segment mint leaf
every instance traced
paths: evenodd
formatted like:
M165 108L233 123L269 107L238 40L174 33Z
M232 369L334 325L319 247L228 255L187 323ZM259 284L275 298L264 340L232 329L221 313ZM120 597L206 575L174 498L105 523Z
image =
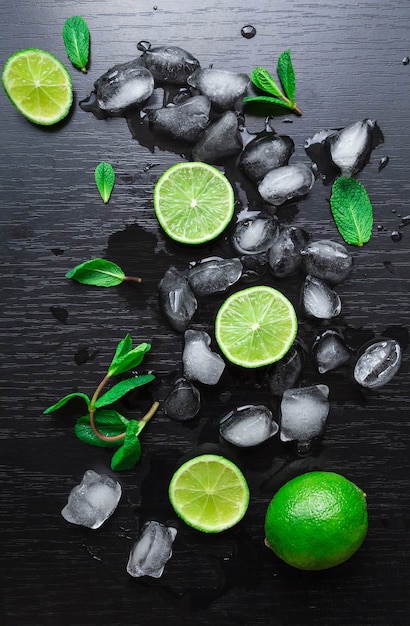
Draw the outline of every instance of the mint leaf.
M126 354L132 350L132 340L131 335L127 334L124 339L121 340L118 344L114 356L110 365L110 367L117 365Z
M142 361L144 357L145 353L151 349L151 345L147 343L141 343L132 350L122 355L114 361L111 364L108 370L108 374L111 378L111 376L118 375L126 372L137 367Z
M94 418L97 429L105 436L116 436L123 433L129 421L115 410L109 410L103 409L95 412ZM91 428L89 414L77 419L74 430L77 437L82 441L90 445L102 447L117 447L122 444L123 440L107 441L99 438Z
M127 424L126 434L123 445L114 453L111 462L111 468L116 471L120 471L133 468L139 460L141 456L141 446L138 435L140 429L137 420L132 420Z
M122 269L116 264L110 261L97 258L85 262L78 265L68 272L65 276L83 284L105 287L110 287L119 285L124 281L125 275Z
M279 106L284 108L293 109L293 105L285 100L279 100L278 98L267 96L259 96L251 97L253 96L248 96L243 99L244 102L257 102L269 104L276 106Z
M100 162L95 169L95 180L97 187L105 204L109 201L114 186L115 180L115 173L112 165L106 162Z
M295 95L296 91L296 83L295 74L291 58L290 50L289 49L282 52L279 57L277 64L277 73L281 82L281 84L288 99L294 104Z
M269 71L262 67L257 67L253 69L250 75L251 80L254 85L261 90L274 95L282 100L284 96L282 92L276 83Z
M373 222L373 211L371 202L364 186L357 179L350 177L340 177L333 183L330 204L332 214L339 232L346 243L353 245L360 246L369 241L372 232Z
M69 59L73 65L85 73L87 72L86 67L89 59L90 37L90 33L86 21L80 16L74 16L67 19L63 25L62 34L63 39L67 54Z
M88 409L91 402L89 397L83 393L75 392L70 394L69 394L62 398L58 402L44 410L43 414L48 414L55 411L59 409L72 399L77 397L82 399L86 402Z
M151 374L146 374L119 382L97 400L95 404L97 408L109 405L118 400L131 390L148 383L154 380L155 376Z

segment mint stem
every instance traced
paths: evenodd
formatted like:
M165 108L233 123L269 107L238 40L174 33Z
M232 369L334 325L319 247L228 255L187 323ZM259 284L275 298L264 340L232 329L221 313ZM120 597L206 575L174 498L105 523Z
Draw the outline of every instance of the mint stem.
M91 427L94 434L101 440L111 442L125 440L126 432L124 432L114 436L107 436L102 434L98 429L95 422L95 404L101 392L111 377L108 373L104 377L96 389L92 397L89 410L89 418ZM154 402L148 411L139 422L141 425L140 431L156 412L159 406L159 402L155 401Z
M124 276L123 281L129 281L133 282L142 283L142 278L138 277L130 276Z

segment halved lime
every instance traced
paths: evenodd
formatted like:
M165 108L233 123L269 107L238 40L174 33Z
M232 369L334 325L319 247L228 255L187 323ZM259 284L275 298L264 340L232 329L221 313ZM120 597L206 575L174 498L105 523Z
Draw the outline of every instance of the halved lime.
M216 238L227 226L231 220L234 212L234 194L232 186L224 174L214 167L202 162L182 162L174 165L164 172L155 185L154 194L154 208L158 221L168 236L177 241L186 244L201 244Z
M295 339L298 326L296 314L292 303L279 291L268 286L255 286L236 292L227 298L221 306L216 316L215 329L216 340L222 352L233 363L242 367L255 368L267 365L279 360L287 353Z
M64 65L54 56L50 52L33 48L29 48L14 53L5 63L2 74L2 85L11 102L27 119L34 123L42 125L53 125L66 117L70 109L73 100L72 83L70 75Z
M213 454L204 454L189 460L179 467L174 474L169 485L169 495L170 501L175 511L187 524L200 531L210 533L217 533L232 527L242 519L248 507L250 494L246 480L242 473L236 465L224 457Z

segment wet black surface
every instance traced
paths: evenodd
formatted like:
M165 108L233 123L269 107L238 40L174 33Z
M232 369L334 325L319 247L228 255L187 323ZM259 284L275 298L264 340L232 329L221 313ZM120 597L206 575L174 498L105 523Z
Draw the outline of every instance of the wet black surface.
M19 0L3 9L1 64L16 50L34 46L50 50L65 62L73 78L75 105L68 119L53 130L37 127L23 119L0 91L2 148L0 233L2 304L0 331L2 344L0 481L3 498L0 511L2 624L6 626L84 626L157 624L287 626L313 625L400 626L407 622L409 541L409 336L410 250L408 165L410 161L408 31L410 8L407 0L353 2L258 2L256 8L240 0L233 4L192 1L189 9L173 1L162 3L98 0L36 3ZM278 419L278 399L269 395L264 371L250 372L229 365L216 387L200 386L202 409L192 420L178 423L160 409L141 436L143 455L137 467L118 476L124 492L117 511L98 532L68 525L60 514L70 491L87 469L110 474L110 451L85 445L74 437L73 424L84 408L76 401L55 414L45 416L42 411L62 396L75 391L92 392L101 379L119 340L129 331L135 342L150 341L153 346L143 365L157 376L147 391L129 396L121 407L128 417L138 418L154 398L163 401L181 373L182 335L171 330L158 303L157 284L171 264L184 272L194 260L232 254L229 238L235 224L217 241L192 250L166 239L153 214L152 192L160 173L189 154L187 145L153 137L139 116L97 119L77 105L89 95L97 78L113 65L137 57L139 41L182 46L207 66L246 73L259 64L274 73L278 54L290 46L297 77L297 100L303 116L282 115L270 121L276 133L291 136L296 148L289 161L310 162L304 151L305 140L324 128L341 128L364 118L376 119L385 137L357 177L367 188L375 210L372 238L362 249L348 247L354 259L353 273L335 289L342 299L342 315L328 323L300 319L300 339L309 347L328 327L338 331L355 356L373 339L394 338L403 346L403 361L398 374L384 388L371 392L353 383L351 364L320 375L309 356L299 383L329 385L330 412L325 435L306 456L299 456L294 445L281 443L277 435L256 449L237 449L219 439L218 419L237 406L266 403ZM361 549L350 561L328 572L306 573L289 568L263 546L263 520L269 500L282 484L298 474L317 469L341 472L368 493L369 533ZM177 520L166 496L170 477L181 461L205 450L225 454L243 469L251 490L250 508L240 525L220 535L202 535ZM178 527L173 554L160 579L131 579L125 569L132 542L149 518ZM276 212L281 222L306 229L313 237L341 241L329 211L330 187L317 180L307 197ZM84 261L98 256L117 262L129 276L142 276L143 282L103 290L66 280L66 272ZM82 14L91 29L92 53L86 76L69 65L60 33L66 17ZM255 185L239 173L236 158L221 166L235 187L237 215L262 208ZM118 176L110 202L104 206L94 184L94 168L102 160L111 162ZM192 327L213 334L213 320L224 295L200 298ZM275 280L268 270L258 279L285 292L300 313L299 300L303 274ZM265 117L247 116L246 127L252 134L265 129Z

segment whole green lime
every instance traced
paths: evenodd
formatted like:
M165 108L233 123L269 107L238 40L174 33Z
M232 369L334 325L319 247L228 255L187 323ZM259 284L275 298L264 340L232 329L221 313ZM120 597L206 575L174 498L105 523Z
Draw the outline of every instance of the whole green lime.
M271 548L276 555L288 564L301 570L323 570L339 565L351 557L361 545L367 533L368 523L366 495L360 488L340 474L322 471L316 471L304 474L293 479L280 488L271 501L268 507L265 520L266 545Z

